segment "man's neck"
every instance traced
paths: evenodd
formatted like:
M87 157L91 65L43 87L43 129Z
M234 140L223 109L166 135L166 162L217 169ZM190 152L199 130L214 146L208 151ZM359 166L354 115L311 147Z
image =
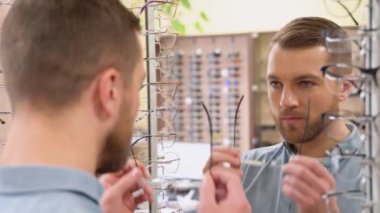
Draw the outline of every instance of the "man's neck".
M350 131L343 122L339 121L335 121L326 128L330 128L324 130L316 137L314 139L301 144L293 145L291 146L296 149L295 150L297 153L299 149L300 150L299 154L311 157L320 158L325 157L326 155L326 150L330 150L338 144L347 137L350 133ZM332 138L330 134L326 133L326 131L333 132L334 134L334 138Z
M57 117L52 117L30 111L23 111L14 116L11 128L8 134L6 145L0 157L0 163L4 165L41 165L69 167L74 168L93 174L96 167L97 156L100 148L95 145L99 141L96 141L96 130L87 119L86 115L80 114L74 110L69 115Z

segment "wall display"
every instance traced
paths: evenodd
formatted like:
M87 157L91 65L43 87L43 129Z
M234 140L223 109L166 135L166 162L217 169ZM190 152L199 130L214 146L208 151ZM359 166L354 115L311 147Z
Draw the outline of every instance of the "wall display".
M205 112L201 105L202 101L205 104L209 112L212 125L214 143L228 145L232 145L235 134L235 139L242 150L247 150L251 148L251 142L254 136L252 114L254 107L251 86L253 79L253 40L251 34L237 34L233 35L199 36L187 36L178 38L174 51L182 55L178 58L180 66L176 70L182 78L187 80L181 82L181 95L179 105L184 110L179 113L181 116L181 127L177 125L177 130L181 128L181 141L188 142L210 142L208 119ZM237 115L236 128L234 128L236 108L240 98L244 95L242 106Z

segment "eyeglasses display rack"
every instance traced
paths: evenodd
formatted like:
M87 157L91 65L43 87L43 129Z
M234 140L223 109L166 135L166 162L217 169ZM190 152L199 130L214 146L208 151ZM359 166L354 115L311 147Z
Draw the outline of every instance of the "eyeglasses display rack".
M209 111L212 126L214 144L232 145L234 140L241 150L245 151L251 148L251 143L254 137L253 116L254 100L251 85L253 81L253 44L252 34L230 34L226 35L187 36L179 37L173 51L181 54L178 71L182 77L181 87L183 91L180 95L179 107L185 110L180 112L182 120L181 126L177 126L177 132L181 129L181 141L186 142L209 142L210 140L208 119L202 105L203 102ZM240 99L244 94L244 98L235 123L236 108Z

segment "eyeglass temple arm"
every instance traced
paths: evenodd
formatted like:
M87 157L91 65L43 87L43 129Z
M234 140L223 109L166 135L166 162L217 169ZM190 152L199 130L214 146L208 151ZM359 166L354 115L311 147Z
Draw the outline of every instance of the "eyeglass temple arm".
M201 102L202 106L206 113L209 125L209 129L210 141L210 171L211 173L212 163L212 159L213 143L213 134L212 121L209 113L207 109L207 108L203 102Z
M240 106L244 98L244 95L242 95L242 97L240 99L235 112L234 123L233 138L233 146L236 147L236 130L237 118Z
M135 166L138 167L137 161L135 155L134 151L133 150L134 145L135 145L141 140L146 138L150 138L152 136L148 135L146 136L144 136L137 139L130 145L131 152L133 159L135 163Z

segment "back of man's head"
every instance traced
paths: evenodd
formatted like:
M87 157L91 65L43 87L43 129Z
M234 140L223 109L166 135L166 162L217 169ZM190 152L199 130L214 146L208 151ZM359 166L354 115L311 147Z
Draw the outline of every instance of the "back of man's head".
M16 0L5 20L2 30L1 50L2 54L1 58L5 74L6 84L13 108L17 109L18 104L26 102L38 109L42 108L56 110L76 102L84 89L90 85L92 79L101 71L112 67L121 72L124 79L131 79L132 72L140 57L140 51L136 32L140 30L139 20L131 13L117 0Z

